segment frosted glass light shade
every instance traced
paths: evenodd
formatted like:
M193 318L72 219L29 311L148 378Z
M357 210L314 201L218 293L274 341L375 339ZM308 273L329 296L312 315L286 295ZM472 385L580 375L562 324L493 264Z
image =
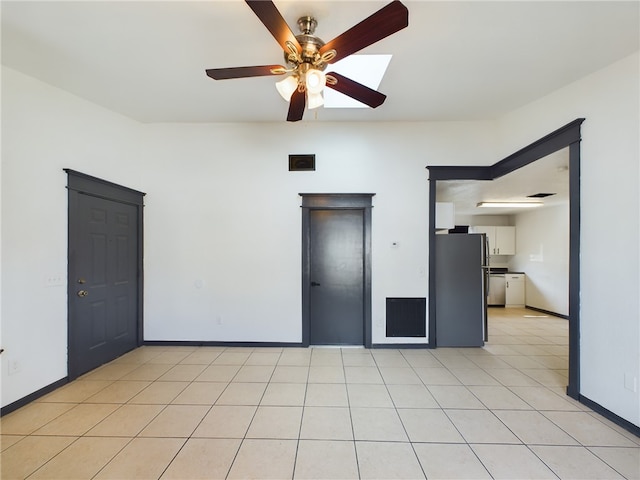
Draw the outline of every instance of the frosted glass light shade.
M309 91L307 91L307 108L309 109L313 109L322 106L324 103L324 99L321 93L313 93Z
M290 101L292 95L297 88L298 84L298 79L294 76L289 76L281 81L275 83L277 90L283 98L285 100L288 102Z
M307 91L313 94L318 94L323 91L326 84L326 79L325 75L322 71L314 69L310 69L306 74L306 87Z

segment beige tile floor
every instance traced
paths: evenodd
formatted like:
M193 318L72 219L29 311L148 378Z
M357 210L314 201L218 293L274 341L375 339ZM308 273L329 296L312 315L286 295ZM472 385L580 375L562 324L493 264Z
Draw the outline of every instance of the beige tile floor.
M423 350L405 349L311 348L141 347L1 419L1 477L39 479L148 479L253 478L290 479L551 478L574 479L599 478L640 479L640 439L564 395L567 378L567 321L521 309L490 309L490 340L484 348Z

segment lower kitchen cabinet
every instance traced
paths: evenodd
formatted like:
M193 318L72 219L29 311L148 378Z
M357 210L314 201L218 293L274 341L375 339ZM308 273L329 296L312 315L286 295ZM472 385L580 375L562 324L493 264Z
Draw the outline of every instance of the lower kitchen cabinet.
M525 307L525 274L517 273L507 273L505 276L505 307Z

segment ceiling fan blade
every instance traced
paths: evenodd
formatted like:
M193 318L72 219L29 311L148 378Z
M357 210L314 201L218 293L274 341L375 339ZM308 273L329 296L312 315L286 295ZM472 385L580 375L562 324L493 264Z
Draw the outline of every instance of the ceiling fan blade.
M382 104L387 96L379 92L346 77L334 72L331 72L326 75L333 77L338 81L334 84L327 82L326 86L346 95L358 101L367 105L372 108L376 108Z
M298 53L302 53L302 49L296 37L276 7L271 0L244 0L266 27L277 41L285 52L289 51L287 47L287 42L292 42Z
M395 0L364 20L324 45L319 51L321 55L330 50L335 50L338 54L327 63L334 63L408 26L408 10L399 0Z
M216 80L251 77L275 75L280 75L285 73L283 65L265 65L263 66L233 67L229 68L223 68L207 69L206 74L210 77ZM273 73L273 69L282 69L282 73Z
M297 88L293 94L291 98L287 117L287 121L294 122L302 120L306 103L305 92L300 92Z

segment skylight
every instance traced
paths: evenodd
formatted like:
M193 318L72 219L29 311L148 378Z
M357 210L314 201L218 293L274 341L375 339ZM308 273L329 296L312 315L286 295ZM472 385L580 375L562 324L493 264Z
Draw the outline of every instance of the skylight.
M392 55L388 54L380 55L351 55L329 66L326 72L334 71L368 87L377 90L385 73L391 59ZM324 108L369 108L368 106L354 99L336 91L330 88L326 88L323 93L324 97Z

